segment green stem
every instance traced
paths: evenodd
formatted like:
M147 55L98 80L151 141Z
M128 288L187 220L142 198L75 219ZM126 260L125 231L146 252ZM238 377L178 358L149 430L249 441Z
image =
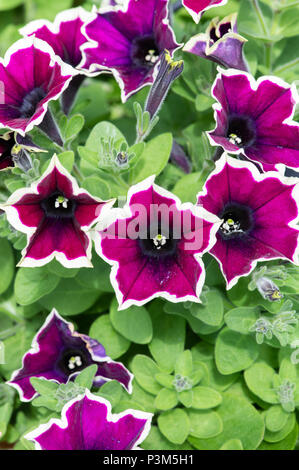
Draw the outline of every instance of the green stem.
M22 324L20 324L15 325L15 326L5 330L1 331L0 336L0 340L2 341L6 339L11 336L15 335L16 332L20 329L21 325Z
M269 71L270 74L272 71L272 43L266 43L265 46L265 64Z
M264 35L268 37L268 30L264 20L263 16L258 0L253 0L253 5L260 23L263 31Z

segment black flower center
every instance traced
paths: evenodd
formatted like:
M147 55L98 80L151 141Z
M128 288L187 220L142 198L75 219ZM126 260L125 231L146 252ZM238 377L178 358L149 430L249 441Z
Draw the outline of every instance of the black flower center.
M155 41L154 37L150 35L142 37L137 38L132 42L131 51L131 58L134 65L138 67L143 67L150 68L156 63L159 58L159 50Z
M231 23L229 22L225 23L224 23L220 25L219 29L220 33L220 37L222 37L226 34L231 31L232 27Z
M178 239L173 238L173 235L167 230L158 230L154 236L151 230L145 237L141 236L139 240L139 244L143 255L150 257L156 258L165 257L169 257L173 256L176 252L177 245Z
M62 193L56 192L41 201L41 206L45 213L46 217L51 218L63 219L68 218L73 218L76 206L76 202L74 200L66 198Z
M20 107L20 111L21 117L26 118L31 118L34 114L39 103L46 96L46 92L40 87L36 87L38 88L35 88L27 94L24 98L22 103Z
M70 375L83 369L86 368L89 363L88 359L81 350L73 349L67 349L63 354L58 364L59 369L66 375Z
M228 127L226 135L230 142L239 147L250 147L255 143L256 139L256 129L254 121L250 117L241 115L230 115L228 123Z
M248 207L233 203L227 205L219 216L223 221L220 227L220 231L224 239L225 238L241 238L243 235L248 233L253 227L253 219L251 210Z

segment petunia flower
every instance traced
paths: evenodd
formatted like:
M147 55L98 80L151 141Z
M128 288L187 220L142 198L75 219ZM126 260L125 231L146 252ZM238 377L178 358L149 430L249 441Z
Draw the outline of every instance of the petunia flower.
M216 215L223 220L217 235L217 242L210 251L219 263L229 289L235 285L240 277L248 275L256 266L258 261L264 261L281 258L298 264L298 226L296 225L298 217L299 185L282 178L277 172L269 172L262 175L253 164L237 160L224 154L216 163L216 168L209 177L202 192L198 194L198 203L210 212Z
M262 165L265 171L277 169L281 163L288 167L299 168L299 124L292 120L296 104L299 100L295 85L289 85L277 77L261 77L257 81L249 74L230 69L228 70L220 70L212 89L212 93L218 103L214 105L215 112L216 128L208 134L211 144L221 146L231 153L242 153L249 159Z
M60 163L56 155L54 155L47 169L40 179L29 188L23 188L15 191L1 208L5 210L9 223L17 230L27 234L28 243L22 253L23 257L18 266L32 267L41 266L55 258L67 268L81 267L91 267L91 240L88 231L93 224L98 221L103 209L108 209L114 201L105 202L92 196L86 191L79 188L77 182L65 169Z
M218 217L213 216L206 211L189 203L182 204L177 197L154 183L154 175L129 189L127 204L121 209L115 211L114 222L104 229L95 231L95 247L98 254L112 266L110 279L115 291L121 310L134 305L142 305L152 299L161 296L172 302L187 301L200 302L199 298L205 278L205 271L201 257L203 253L210 249L215 242L215 235L220 223Z
M23 137L19 134L14 132L7 132L0 136L0 171L15 167L16 166L20 167L24 171L28 171L32 166L32 164L29 152L45 152L39 147L33 143L29 136Z
M200 19L204 12L211 8L216 7L218 7L226 4L228 0L183 0L183 5L192 17L195 22L198 23Z
M21 369L14 372L8 384L15 388L19 393L21 401L30 401L38 395L30 382L30 378L35 377L44 378L48 380L52 380L58 383L66 383L76 377L80 371L92 364L96 364L98 368L93 385L99 387L109 380L118 380L131 394L133 375L120 363L112 361L106 354L105 349L102 344L86 335L76 332L72 324L65 321L54 308L40 329L33 340L30 350L24 355Z
M92 73L99 73L105 71L112 72L121 89L121 96L123 101L146 85L152 84L158 71L160 54L166 49L170 52L171 57L179 45L175 39L174 33L169 23L168 0L129 0L123 7L119 6L103 8L98 11L93 9L94 19L84 26L85 33L92 43L82 46L83 60L80 66Z
M88 40L81 30L84 24L89 20L92 15L81 7L78 7L60 12L56 17L53 23L47 20L35 20L29 23L24 27L20 29L20 33L24 36L34 36L48 43L52 48L57 56L59 56L63 61L71 66L75 75L68 87L62 95L62 104L64 112L68 114L75 98L76 94L86 75L87 71L77 68L82 60L81 46Z
M4 59L0 59L0 80L3 84L0 97L0 126L14 130L23 136L35 126L39 126L49 137L60 145L62 145L61 137L48 108L49 102L58 98L68 86L74 74L73 68L61 60L47 43L34 37L20 39L10 47L6 53Z
M216 18L211 21L205 33L201 33L194 36L186 43L183 49L184 51L192 53L200 57L208 59L225 67L246 71L248 70L243 54L243 45L247 40L238 34L237 27L237 14L232 14L219 21L219 18Z
M35 442L35 450L137 450L139 445L147 436L150 430L151 424L152 414L136 410L129 409L119 414L112 415L110 402L101 397L95 395L86 390L84 395L80 395L66 404L63 409L61 419L51 419L47 424L42 424L36 429L25 435L25 439Z

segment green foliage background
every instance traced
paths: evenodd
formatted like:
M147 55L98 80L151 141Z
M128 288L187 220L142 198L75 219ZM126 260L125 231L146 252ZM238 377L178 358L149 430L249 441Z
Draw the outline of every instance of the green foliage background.
M21 364L22 355L29 349L33 337L53 306L65 318L74 323L78 331L88 334L102 343L110 357L124 363L135 374L133 394L129 396L116 381L108 383L95 393L111 400L114 413L133 408L155 413L151 432L142 445L146 449L264 449L295 449L298 436L299 384L299 366L291 362L291 342L299 338L299 325L293 326L283 340L276 337L267 338L259 345L252 327L261 316L272 321L288 299L292 301L294 310L299 311L299 270L286 264L284 268L287 276L279 285L285 299L275 304L262 298L258 292L248 290L249 278L243 278L228 293L216 262L209 254L204 257L207 277L202 304L174 304L157 299L143 307L133 307L118 313L116 299L109 280L110 267L94 254L93 269L65 269L55 261L41 268L15 268L25 243L25 237L12 231L2 215L0 223L0 339L4 342L6 363L0 366L0 445L14 445L14 449L31 449L31 444L22 437L29 430L59 414L61 408L55 397L59 385L35 379L34 385L41 395L30 404L22 404L13 390L4 383ZM51 104L65 141L63 152L36 130L31 133L37 143L50 152L34 155L34 169L25 177L18 168L0 175L0 200L5 201L10 193L36 179L46 167L51 156L56 150L63 165L79 179L80 185L102 199L126 195L129 186L155 173L159 184L172 191L184 201L194 201L208 174L213 168L212 156L214 151L209 145L204 132L214 127L210 89L216 74L215 64L179 51L176 57L183 57L185 64L184 73L175 83L160 113L160 119L147 142L134 146L136 120L133 109L134 99L143 104L148 90L143 90L126 104L121 104L118 86L109 75L87 80L68 120L61 112L57 103ZM237 11L239 33L248 39L244 52L254 76L273 74L291 83L299 76L299 39L298 30L299 2L294 0L262 0L260 15L251 0L231 0L223 7L209 10L197 26L183 8L175 14L174 26L178 40L183 43L194 34L204 31L210 19ZM0 0L0 52L2 56L10 45L19 38L18 29L30 20L43 18L53 20L58 11L82 4L88 9L99 2L60 0ZM99 148L113 133L119 147L125 142L136 157L127 171L122 173L109 173L99 166ZM192 161L192 173L187 175L168 161L173 137L184 146ZM295 386L293 407L283 407L276 389L289 379ZM173 384L176 374L190 378L193 388L178 393ZM80 375L73 387L91 386L93 368Z

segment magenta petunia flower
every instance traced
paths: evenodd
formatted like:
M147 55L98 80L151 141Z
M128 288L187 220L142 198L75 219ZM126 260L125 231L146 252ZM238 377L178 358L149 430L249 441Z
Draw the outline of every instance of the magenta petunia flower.
M65 91L62 96L62 103L64 111L68 114L76 94L88 71L81 69L77 69L82 60L81 46L88 41L82 30L83 25L90 20L93 15L85 10L81 6L58 13L53 23L47 20L35 20L31 22L24 27L20 29L20 33L24 36L29 36L33 35L49 44L57 55L66 63L70 65L74 69L73 73L76 74Z
M224 154L216 163L216 168L209 177L202 192L198 196L198 204L202 205L205 209L221 218L222 223L217 234L217 242L209 252L218 260L229 289L234 286L240 277L248 275L256 266L257 262L280 258L285 259L298 265L298 219L299 185L288 179L284 179L276 172L260 173L254 164L228 157Z
M115 415L111 415L111 405L107 400L92 394L87 389L84 395L80 395L66 404L62 411L62 419L52 419L47 423L40 426L26 435L26 439L35 442L35 449L41 450L137 450L139 445L147 436L150 430L151 424L152 414L135 410L129 409L122 413Z
M243 54L243 48L244 44L247 40L238 34L237 25L237 14L233 14L226 17L220 21L217 17L211 21L205 33L198 34L188 40L183 49L184 51L192 53L200 57L208 59L221 65L228 68L233 68L246 71L248 70Z
M215 242L215 235L220 223L219 219L206 211L189 203L182 204L173 194L154 184L154 175L134 186L129 190L127 203L123 209L115 210L115 221L103 230L96 231L95 240L95 246L97 251L112 267L110 279L115 291L121 310L133 305L141 305L156 297L161 296L172 302L176 302L189 300L200 303L199 297L204 282L205 274L204 266L201 258L202 254L211 248Z
M94 386L99 387L109 380L118 380L131 394L133 376L122 364L111 360L106 354L105 349L102 344L86 335L77 333L72 324L67 322L53 309L40 329L33 340L31 348L24 356L22 368L14 372L8 384L15 388L19 393L21 401L30 401L38 395L30 382L30 378L35 377L44 378L48 380L52 380L58 383L66 383L76 377L80 371L92 364L96 364L98 368L94 381Z
M44 132L49 132L54 129L49 129L49 121L47 126L43 126L45 117L50 116L47 112L49 101L58 99L69 84L74 74L73 68L63 62L59 57L55 55L53 50L45 41L31 37L19 40L10 47L6 53L4 59L0 59L0 81L2 85L0 93L0 126L8 128L18 132L23 136L35 126L39 125ZM59 137L55 135L60 143Z
M38 181L29 188L23 188L15 191L1 208L5 211L9 222L15 229L27 234L28 242L26 248L22 251L23 257L18 266L32 267L41 266L55 258L67 268L81 267L92 267L91 261L91 240L88 231L93 224L98 221L103 209L109 209L114 201L104 201L93 197L86 191L79 188L76 181L64 168L60 163L56 155L54 155L47 170Z
M183 0L183 5L192 17L195 22L198 23L201 17L205 11L209 9L214 7L218 7L227 3L227 0Z
M85 26L85 33L92 42L82 47L83 59L81 67L95 73L106 71L112 72L121 89L122 100L126 101L128 97L146 85L152 84L158 71L160 54L166 49L172 54L179 46L175 39L174 33L169 23L168 0L129 0L124 6L101 8L98 13L94 8L94 19Z
M279 164L294 168L299 168L299 124L292 120L296 104L299 100L295 85L291 86L276 77L261 77L257 81L249 74L231 69L226 71L221 69L213 86L212 93L218 103L214 105L215 112L216 128L208 134L211 144L221 146L231 153L243 153L248 158L262 165L265 171L277 169Z

